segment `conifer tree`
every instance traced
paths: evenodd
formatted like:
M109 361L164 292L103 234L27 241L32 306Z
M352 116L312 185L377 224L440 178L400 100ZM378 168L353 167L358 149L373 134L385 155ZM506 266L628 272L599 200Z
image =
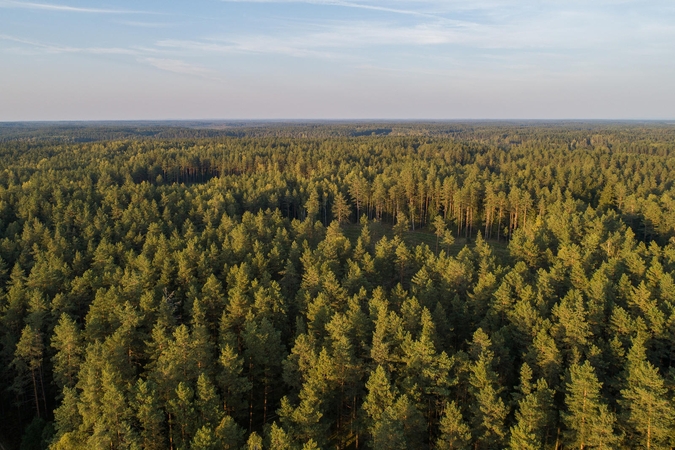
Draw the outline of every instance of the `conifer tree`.
M133 447L138 444L136 434L132 428L133 412L128 403L125 390L121 383L121 376L111 368L104 368L101 373L101 383L103 390L100 408L100 416L96 418L96 422L93 428L93 432L88 442L98 448L102 447L117 448Z
M340 224L344 223L349 220L349 216L351 215L351 208L344 197L342 193L338 191L335 195L335 199L332 208L332 214L334 219Z
M454 401L446 403L439 425L440 435L436 443L438 449L461 450L469 450L470 446L471 438L470 428L464 421L460 410Z
M278 426L275 421L270 427L267 433L267 438L268 446L269 450L289 450L293 447L290 439L288 435L282 427Z
M252 432L249 436L248 441L247 439L246 449L249 450L263 450L263 441L261 437L255 432Z
M191 440L195 430L196 420L195 422L194 392L189 385L182 381L179 382L174 395L170 400L168 404L170 434L170 441L178 447L187 446Z
M384 368L378 365L376 369L371 374L365 386L368 392L364 400L362 408L369 417L371 421L378 421L386 409L392 406L394 401L394 395L392 392L390 382L387 374Z
M446 224L442 216L439 215L434 218L434 220L432 224L434 229L434 233L436 236L436 247L435 252L438 253L438 247L440 239L444 236L447 229Z
M553 393L543 378L538 380L534 386L532 382L532 372L527 364L523 364L521 371L521 381L518 404L518 408L515 415L516 423L511 429L511 434L509 442L509 447L514 450L519 449L526 449L533 450L547 447L548 431L552 426Z
M134 397L131 403L135 412L136 419L140 426L140 444L144 449L153 450L158 450L166 446L164 436L165 430L163 425L165 420L163 411L160 409L159 398L152 382L139 379L134 387Z
M224 416L220 423L216 428L215 432L219 442L223 449L232 450L240 448L245 432L235 421L231 416Z
M491 344L489 338L484 342L480 328L474 336L473 346L478 354L478 360L471 365L470 386L470 391L474 400L472 407L473 416L472 421L472 434L479 444L488 448L500 448L505 437L505 421L508 411L504 402L500 396L502 389L499 384L496 373L492 370L493 355L490 349Z
M54 330L51 341L51 346L57 351L52 359L54 375L54 380L59 388L68 387L73 388L77 381L77 374L81 361L82 349L82 340L80 332L75 323L67 314L63 313L60 318L58 323Z
M623 419L627 426L626 442L634 448L658 449L663 448L669 448L675 429L675 410L664 382L658 371L646 358L644 342L642 337L638 335L633 340L633 346L628 354L626 372L626 386L621 392L620 403L624 410Z
M218 442L216 437L212 429L208 425L204 425L196 431L194 436L190 445L190 450L215 450L219 448Z
M594 369L587 360L583 365L573 364L570 368L570 380L567 384L567 390L565 398L567 412L563 414L563 420L566 426L565 441L568 446L582 450L586 448L613 448L617 442L617 438L614 433L615 417L613 413L609 411L607 404L603 402L600 392L602 385L598 380Z
M78 410L78 398L76 389L72 388L64 387L60 405L54 411L55 434L53 442L63 448L68 448L68 442L79 441L79 429L82 422L81 416ZM63 443L59 444L62 439Z
M248 380L242 375L243 369L243 359L238 355L231 345L227 344L222 348L219 360L220 365L217 372L218 382L224 394L223 399L224 410L231 415L238 413L242 410L244 403L244 394L250 390L252 386Z
M23 330L20 338L16 346L15 355L12 365L16 370L19 375L15 378L14 389L20 391L24 389L27 385L31 385L32 396L37 417L41 417L41 415L46 413L46 406L42 369L44 350L43 338L40 332L34 329L31 325L27 325Z
M223 411L221 399L216 391L215 387L206 375L202 372L197 381L195 408L199 419L198 421L202 427L206 426L210 430L215 429L220 423L223 417Z

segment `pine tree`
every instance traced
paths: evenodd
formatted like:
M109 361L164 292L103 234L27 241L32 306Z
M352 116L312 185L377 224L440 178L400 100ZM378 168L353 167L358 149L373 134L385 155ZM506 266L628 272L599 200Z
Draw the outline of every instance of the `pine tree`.
M170 431L172 431L170 438L171 442L176 442L178 448L188 445L192 438L195 429L195 425L194 392L189 385L181 381L176 388L174 397L169 401L168 408L170 415Z
M426 425L423 415L417 409L408 396L404 394L397 399L393 404L385 409L379 419L373 422L370 431L372 442L373 449L419 448L423 445L423 441L425 437Z
M362 407L366 414L370 417L371 421L378 421L386 409L392 406L394 401L394 394L392 393L391 386L388 375L383 367L378 365L375 371L372 372L366 384L366 388L368 392L366 396Z
M578 290L570 290L566 296L561 300L559 304L555 305L552 310L553 315L558 319L557 323L553 327L552 334L561 343L560 348L566 349L569 354L569 358L572 363L578 363L591 336L590 326L586 320L587 313L585 309L584 302L582 295Z
M121 385L121 376L111 368L103 368L101 375L101 382L103 390L103 394L101 399L100 414L96 419L93 429L93 433L89 440L90 444L97 448L105 447L116 448L134 447L137 443L136 435L132 427L133 412L128 403L125 390Z
M204 425L196 431L194 436L190 445L190 450L215 450L219 448L218 441L212 429L208 426Z
M567 428L565 439L567 445L581 450L594 447L603 448L613 448L617 442L617 438L614 434L615 415L609 411L607 406L602 400L600 392L602 386L597 377L594 369L587 360L583 365L573 364L570 368L570 380L567 384L567 392L565 398L565 403L567 407L567 412L563 414L563 420Z
M410 228L410 222L405 214L401 212L399 212L396 218L396 223L393 228L394 233L396 237L402 239L409 230Z
M267 434L267 438L268 446L269 450L291 450L292 446L292 443L288 435L282 427L278 426L275 421L268 430Z
M263 450L263 441L261 437L255 432L252 432L249 436L248 441L247 439L246 449L249 450Z
M244 359L250 383L258 388L250 391L249 406L249 422L253 421L254 401L260 401L263 413L262 418L263 423L267 422L270 399L270 393L277 384L281 370L281 364L285 354L284 348L281 342L281 333L275 329L268 319L264 317L259 321L254 319L252 314L248 315L242 334L242 338L245 346Z
M469 426L464 421L460 410L454 401L446 403L439 425L440 436L437 441L436 444L439 449L458 450L470 450L471 435Z
M201 289L200 297L199 297L204 309L205 318L208 324L210 330L213 334L217 330L218 322L225 304L226 295L223 291L222 284L212 273L207 279Z
M199 417L199 422L201 426L207 426L211 429L215 429L220 423L223 417L221 400L216 391L215 387L204 373L201 373L197 381L197 385L195 405L197 413Z
M231 345L227 344L222 348L219 360L220 365L217 376L218 383L221 388L223 393L224 411L230 415L236 414L242 411L245 400L244 394L248 392L252 386L250 382L242 375L243 369L243 359L239 357L234 349Z
M335 200L332 209L332 214L334 219L340 224L344 223L348 221L351 214L351 206L347 202L342 193L338 191L335 195Z
M324 416L325 394L325 390L320 382L310 379L303 384L303 387L298 396L300 401L299 405L293 412L291 417L296 430L296 438L303 442L313 440L319 444L324 444L327 440L327 433L329 424L321 420Z
M523 449L533 450L546 447L548 432L552 425L553 393L544 379L539 379L534 387L531 383L532 372L527 364L523 364L521 371L521 383L519 393L518 409L515 415L516 422L511 431L509 446L512 450Z
M57 443L63 438L62 448L67 448L65 441L79 440L79 435L78 431L82 422L82 418L78 410L78 400L77 391L72 388L64 387L62 394L62 398L59 407L54 410L54 420L56 432L54 442Z
M408 448L406 441L402 423L392 414L391 408L388 408L378 420L374 422L370 429L371 439L371 445L374 450L404 450Z
M41 413L46 413L46 407L42 369L44 348L43 339L41 333L28 324L23 330L15 351L15 357L12 363L18 374L15 380L14 389L21 391L28 383L32 388L35 409L37 417L41 417Z
M78 395L78 411L81 417L81 423L80 430L84 436L93 434L97 426L97 422L102 415L102 393L104 389L102 383L102 372L105 367L102 345L99 341L89 345L86 350L84 359L81 365L78 375L78 381L77 385Z
M158 450L166 447L164 436L165 432L164 425L164 414L160 408L158 394L152 382L139 379L134 388L134 397L131 403L135 412L136 419L140 425L140 443L142 448L150 450Z
M60 318L59 322L54 329L51 341L51 345L57 352L52 359L54 375L54 380L59 388L68 387L74 387L76 383L82 354L82 340L80 332L75 323L67 314L63 313Z
M244 437L244 431L234 420L231 416L224 416L215 431L222 449L231 450L239 449Z
M198 376L201 372L197 358L200 356L200 352L195 352L195 347L202 340L193 340L189 330L188 326L183 324L176 328L173 334L173 339L168 339L156 362L152 376L160 391L165 396L169 396L173 394L180 382L187 383L196 381Z
M200 301L196 298L193 305L193 315L191 335L192 357L196 363L197 369L203 373L212 373L214 366L214 356L215 350L209 330L204 310Z
M472 434L479 444L488 448L497 448L501 446L505 436L505 421L508 411L500 395L502 390L498 382L496 373L492 370L493 355L490 349L491 343L485 334L479 329L474 335L474 353L478 353L478 360L471 366L470 385L470 391L474 400L472 407L473 412L472 429Z
M302 450L320 450L320 448L316 442L312 439L303 444Z
M320 210L319 197L318 192L314 188L311 192L309 197L304 206L306 210L307 216L307 220L314 222L317 218L318 214Z
M117 320L120 324L114 332L105 339L104 344L105 357L108 361L123 378L127 383L132 383L136 375L136 363L142 353L143 337L139 329L142 322L142 317L135 306L129 302L125 302L125 304L116 308L115 314Z
M366 386L368 393L362 407L368 418L367 422L373 448L379 449L402 448L413 448L420 446L424 438L425 424L423 416L409 399L407 394L395 399L387 374L382 367L378 366L371 374Z
M632 448L661 449L670 448L670 441L675 431L675 409L668 397L668 390L664 385L664 381L656 368L646 359L644 343L642 338L639 334L634 340L633 346L628 356L626 366L626 388L621 391L620 403L625 411L623 419L627 426L627 441Z
M438 247L440 239L444 236L447 229L446 223L442 216L439 215L434 218L432 225L434 230L434 234L436 235L436 249L435 251L438 255Z
M329 382L339 394L337 399L338 405L337 430L339 442L349 438L349 432L345 430L345 422L355 418L353 414L345 418L345 413L350 413L349 408L354 406L354 396L359 388L356 384L360 374L359 363L356 359L351 339L354 330L351 329L351 324L346 314L336 313L326 328L329 334L330 348L330 363L332 367L329 372L332 376Z

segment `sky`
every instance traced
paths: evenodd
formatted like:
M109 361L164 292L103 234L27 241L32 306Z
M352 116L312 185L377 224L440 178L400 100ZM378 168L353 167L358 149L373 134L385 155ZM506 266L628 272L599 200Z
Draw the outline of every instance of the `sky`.
M0 121L57 120L286 119L675 119L675 0L296 0L210 0L170 1L0 0Z

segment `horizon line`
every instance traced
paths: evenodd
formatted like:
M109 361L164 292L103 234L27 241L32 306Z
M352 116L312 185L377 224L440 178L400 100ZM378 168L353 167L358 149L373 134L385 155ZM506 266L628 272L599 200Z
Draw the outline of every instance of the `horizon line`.
M160 123L164 122L203 123L313 123L365 123L369 122L392 123L427 123L462 122L671 122L675 125L675 118L628 118L502 118L390 118L264 118L260 119L246 118L220 118L186 119L181 119L54 119L0 120L0 125L19 124L68 124L79 123L83 124L92 123Z

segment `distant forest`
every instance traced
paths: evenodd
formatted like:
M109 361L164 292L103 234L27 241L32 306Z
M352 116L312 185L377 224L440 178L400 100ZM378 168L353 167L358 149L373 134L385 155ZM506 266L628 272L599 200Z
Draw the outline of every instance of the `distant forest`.
M671 449L675 447L675 125L666 123L553 122L315 123L102 122L98 123L0 123L0 447L6 450L133 449L181 450L440 449Z

